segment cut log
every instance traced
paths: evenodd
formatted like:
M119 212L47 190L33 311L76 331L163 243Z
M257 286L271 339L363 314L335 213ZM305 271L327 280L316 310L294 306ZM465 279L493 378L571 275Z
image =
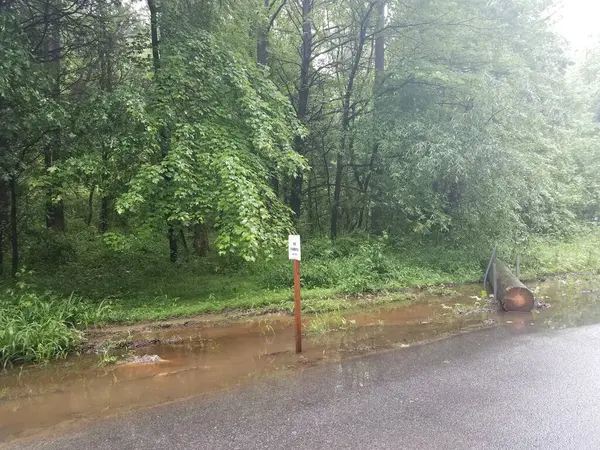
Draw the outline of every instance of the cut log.
M495 294L502 306L506 311L523 312L531 312L534 307L535 298L532 292L515 276L511 272L504 262L496 259L494 266L495 270L490 281L493 287L494 276L496 277L497 283Z

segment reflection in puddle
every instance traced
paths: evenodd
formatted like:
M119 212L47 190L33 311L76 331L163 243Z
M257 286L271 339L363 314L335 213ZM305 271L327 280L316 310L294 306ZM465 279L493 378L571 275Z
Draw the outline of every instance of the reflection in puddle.
M421 292L418 304L407 306L391 306L342 315L354 325L342 331L307 335L304 340L304 352L300 357L294 353L294 334L293 319L289 317L269 317L255 318L225 326L203 325L171 328L137 333L133 339L154 342L168 340L168 344L159 344L134 350L136 355L157 355L164 361L146 364L128 364L100 367L98 355L75 358L41 367L29 367L17 369L0 376L0 440L12 438L59 424L213 392L266 377L297 370L322 362L339 362L346 358L384 349L408 347L412 344L496 324L504 324L516 333L589 324L600 322L598 279L570 277L532 284L538 299L551 305L549 309L540 309L530 313L502 313L490 310L486 301L478 298L480 287L475 285L458 287L455 297L430 297ZM349 380L352 386L360 387L372 383L374 375L366 371L358 378Z

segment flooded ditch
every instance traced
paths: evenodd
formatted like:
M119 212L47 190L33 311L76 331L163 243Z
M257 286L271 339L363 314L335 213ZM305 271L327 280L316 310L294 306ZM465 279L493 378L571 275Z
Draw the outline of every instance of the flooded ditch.
M305 369L311 365L332 362L387 349L401 348L485 327L506 326L518 333L600 323L600 277L569 276L528 284L535 291L540 307L529 314L503 314L487 299L481 299L481 285L458 286L442 291L424 291L419 293L416 303L409 305L388 305L375 308L305 318L304 353L295 355L293 317L268 316L240 319L230 323L217 322L177 323L167 327L117 328L111 338L113 345L97 344L99 353L72 358L40 367L32 366L16 368L0 375L0 442L35 433L55 426L208 393L262 379Z

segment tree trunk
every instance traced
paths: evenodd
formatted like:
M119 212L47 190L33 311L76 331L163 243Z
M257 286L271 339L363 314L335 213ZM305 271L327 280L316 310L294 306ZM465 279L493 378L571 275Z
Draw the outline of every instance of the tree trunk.
M260 65L267 66L269 56L268 47L270 30L274 22L285 5L288 0L281 0L280 5L270 16L267 24L259 29L257 41L257 61ZM263 6L269 13L275 3L271 4L269 0L263 0Z
M184 230L183 228L180 228L179 233L181 241L183 246L184 252L187 255L189 255L189 248L187 242L187 241Z
M4 275L4 237L7 231L8 226L9 206L9 187L7 182L2 176L4 175L0 173L0 276Z
M313 0L302 0L302 36L300 81L299 79L298 95L297 117L301 123L305 123L308 115L309 85L310 66L312 57L312 23L310 17L313 5ZM290 206L294 214L294 218L297 226L299 225L301 213L303 176L300 172L292 181ZM306 155L306 150L304 141L301 136L296 136L294 143L294 148L297 153L301 155Z
M10 184L11 208L10 213L11 246L12 252L12 257L11 272L13 276L16 276L18 270L19 264L18 230L17 221L17 185L16 176L12 175L9 182Z
M4 238L8 233L9 201L9 196L8 169L5 165L9 159L8 154L8 142L0 132L0 276L4 275ZM7 108L6 100L0 95L0 116L4 115L5 111ZM7 8L7 5L3 5L0 0L0 13L4 12L3 8Z
M313 172L308 175L309 176L308 181L308 194L307 198L308 204L308 219L309 231L311 234L314 232L315 226L314 221L316 216L315 211L314 204L316 203L314 197L314 193L315 185L314 179L315 177Z
M334 192L332 205L330 234L331 240L335 240L338 230L339 214L343 173L344 167L344 154L346 150L350 129L352 106L351 102L356 75L357 75L364 48L366 37L366 33L373 5L362 20L359 32L357 47L348 77L348 80L342 102L342 121L341 125L342 131L340 145L336 160L336 171L334 185Z
M523 312L531 312L534 306L534 295L524 284L513 275L506 265L506 264L496 258L493 268L495 268L492 273L491 284L494 285L494 277L497 281L497 285L495 291L498 300L506 311Z
M379 138L377 128L379 124L380 111L381 107L380 95L385 75L385 38L383 32L385 25L385 10L386 0L379 0L377 7L377 17L375 47L375 81L373 91L374 112L373 114L375 127L373 135L374 139L369 166L369 173L366 179L364 188L367 195L371 184L372 187L371 230L375 234L381 234L383 230L383 210L379 193L379 184L377 179L381 169L381 165L379 153Z
M330 239L334 241L337 236L339 212L339 206L341 195L341 185L343 173L343 155L341 151L337 155L333 197L332 207L330 229ZM348 131L342 131L343 136L341 145L345 148L345 136Z
M363 227L364 213L364 207L361 207L359 210L359 217L357 223L357 228L360 229Z
M4 273L4 228L5 224L4 223L0 223L0 277L2 277Z
M292 180L292 185L290 195L290 206L294 214L294 220L298 228L300 221L302 199L303 173L298 173Z
M113 53L114 49L113 40L113 35L109 28L110 13L107 9L107 1L101 3L101 13L103 20L101 22L101 39L98 50L101 68L100 73L100 88L105 95L110 95L113 90ZM110 154L110 146L104 141L101 146L101 157L104 170L102 172L100 189L102 193L100 204L99 221L99 232L103 234L109 230L109 215L110 199L107 194L108 190L108 186L110 182L105 174L109 171L108 165Z
M282 0L280 7L272 14L266 26L260 28L258 32L257 45L257 63L265 68L268 64L269 54L268 50L269 44L269 37L271 26L285 4L286 0ZM275 172L270 178L270 185L277 196L279 196L280 186L280 182L277 174ZM264 0L263 5L266 10L270 12L271 5L269 0Z
M199 256L203 257L207 255L209 248L208 228L205 224L201 223L197 223L194 227L194 240L193 244L195 253Z
M150 12L151 40L153 62L154 68L154 82L159 83L161 62L160 53L159 26L157 0L147 0L148 7ZM174 223L168 219L167 213L168 236L169 240L170 256L171 262L177 262L178 250L177 235ZM170 149L170 132L166 125L163 124L158 131L158 139L161 152L161 156L164 160L168 154ZM171 180L168 175L164 175L168 186Z
M55 200L55 189L49 186L46 196L46 227L56 231L65 231L64 203L63 199ZM60 136L55 135L45 150L45 164L47 169L51 168L54 164L55 159L60 143Z
M110 200L106 195L102 195L100 203L99 224L99 229L100 233L106 233L109 228L109 210Z
M157 9L156 0L147 0L148 5L150 13L151 37L151 42L153 61L155 73L159 70L160 66L159 40L158 33L158 14Z
M266 66L268 62L268 37L269 31L267 27L263 27L258 31L257 48L257 63L263 66ZM270 7L269 0L264 0L264 6L268 11Z
M170 259L173 263L177 262L178 256L178 249L177 234L175 229L171 225L168 231L169 244L170 252Z
M54 11L51 12L47 2L45 20L50 31L50 35L46 37L44 45L45 58L48 65L52 81L52 87L51 96L56 102L60 102L61 90L61 55L60 16ZM51 186L47 189L46 208L46 227L58 231L64 231L65 227L64 204L63 199L55 201L55 189ZM46 141L44 152L45 166L49 174L52 167L60 157L62 142L62 134L60 128L58 128L49 133L49 137Z
M90 226L92 221L93 215L93 199L96 187L92 186L89 193L88 200L88 212L87 216L86 221L87 226Z

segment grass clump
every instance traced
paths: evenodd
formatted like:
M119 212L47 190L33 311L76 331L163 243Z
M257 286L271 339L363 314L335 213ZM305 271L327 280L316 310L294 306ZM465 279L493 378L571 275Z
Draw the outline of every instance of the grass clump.
M330 332L347 330L356 326L356 322L354 320L350 320L343 317L340 311L323 314L317 314L309 323L306 328L307 332L310 334L324 334Z
M0 296L0 365L4 367L16 363L42 363L54 358L64 357L79 346L83 340L82 330L92 324L99 323L109 307L103 304L96 306L73 295L66 298L49 293L39 294L21 285L19 290L9 290Z
M459 294L458 292L448 287L443 285L437 286L431 286L426 289L426 293L431 296L440 297L453 298L458 296Z

